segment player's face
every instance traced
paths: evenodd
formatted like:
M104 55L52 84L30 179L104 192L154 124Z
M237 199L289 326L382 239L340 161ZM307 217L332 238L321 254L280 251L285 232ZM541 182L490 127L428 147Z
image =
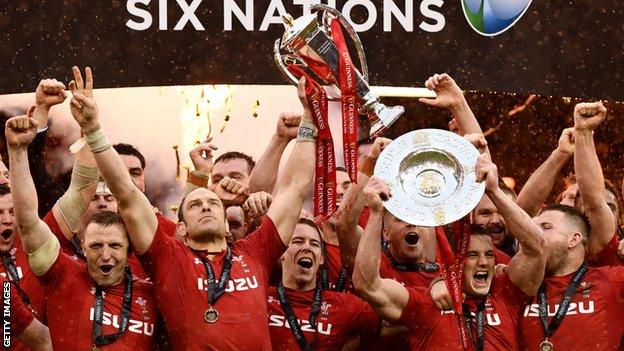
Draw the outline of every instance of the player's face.
M10 194L0 196L0 253L8 253L12 248L13 244L16 234L16 224L14 216L12 198Z
M247 228L246 226L244 213L242 208L238 206L229 206L226 211L229 231L230 235L229 238L230 242L234 242L241 239L245 237Z
M206 239L211 239L215 236L226 237L226 224L225 215L222 203L216 194L210 190L205 188L198 188L187 195L184 201L184 234L189 238L200 242Z
M463 289L466 294L470 296L484 296L488 294L490 289L491 283L494 276L495 265L494 246L491 238L487 235L474 235L471 238L464 266L463 285Z
M245 185L249 185L249 170L247 162L243 159L235 158L237 159L226 160L228 161L222 161L215 163L211 175L213 185L216 184L222 180L226 176L235 179L239 181Z
M546 266L546 274L551 273L556 271L556 270L565 260L568 248L570 238L570 234L564 222L565 220L565 215L559 211L545 211L533 219L533 220L542 230L548 242L548 256Z
M394 259L406 262L416 262L425 259L426 242L432 237L431 228L420 227L409 224L397 218L390 214L385 215L384 227L385 235L390 242L390 251Z
M315 278L320 265L324 262L320 237L318 232L310 226L305 224L298 224L295 228L293 235L287 248L282 257L282 269L284 275L289 275L297 281L302 282L310 282Z
M616 228L618 227L619 223L619 219L620 213L619 204L617 198L615 194L608 190L605 190L605 199L607 204L610 208L613 215L614 223Z
M351 183L347 173L343 171L337 171L336 174L336 202L337 206L339 206L341 202L343 197Z
M85 229L84 236L83 249L86 257L88 270L91 277L102 287L112 286L118 284L123 280L124 270L126 266L129 247L129 244L125 229L120 225L116 224L105 227L95 223L90 223Z
M120 155L123 162L128 170L133 182L141 191L141 192L145 192L145 176L144 171L141 166L141 163L138 157L131 155Z
M575 183L570 185L562 192L561 197L559 204L565 205L573 207L574 205L578 190L578 184Z
M473 211L473 223L485 227L487 231L491 235L494 245L499 248L504 245L507 235L505 222L494 204L487 195L484 195Z
M95 193L90 202L88 207L83 216L83 220L88 221L96 214L105 211L117 212L117 203L115 197L111 194L107 192L99 192Z

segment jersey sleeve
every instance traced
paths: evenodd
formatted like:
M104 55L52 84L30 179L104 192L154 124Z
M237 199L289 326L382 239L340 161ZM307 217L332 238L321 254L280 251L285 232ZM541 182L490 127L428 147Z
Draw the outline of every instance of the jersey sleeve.
M414 326L423 318L423 314L428 306L435 308L434 303L431 299L428 289L421 287L406 287L409 295L409 299L408 302L404 308L402 314L397 323L398 324L404 325L410 328Z
M158 224L162 229L165 234L171 237L173 237L175 233L176 229L176 223L159 212L157 212L156 215L158 223Z
M354 295L343 293L344 299L344 306L348 308L351 319L350 325L352 326L351 331L351 335L377 335L381 326L381 319L368 303Z
M72 279L75 275L79 274L82 269L84 269L84 262L80 262L76 261L71 258L61 250L58 255L56 260L48 270L48 271L41 276L38 277L41 284L46 294L47 295L64 290L70 284Z
M500 250L496 249L495 250L495 263L497 264L501 264L508 265L511 260L511 259L507 254Z
M262 221L261 225L253 232L244 238L235 242L234 245L236 249L255 259L264 266L265 280L268 280L268 275L275 267L279 259L286 248L280 237L274 222L266 215Z
M73 246L70 240L68 240L62 231L58 222L54 215L51 209L42 219L45 224L49 227L51 231L57 238L61 247L62 251L69 252L73 252Z
M165 233L165 229L159 222L152 242L147 252L141 255L137 255L144 269L153 279L157 280L167 275L170 269L175 265L180 263L180 259L186 255L184 245L172 237Z
M617 235L614 235L611 240L597 255L591 256L586 257L589 265L593 267L614 266L624 266L624 261L617 256L617 251L619 243Z

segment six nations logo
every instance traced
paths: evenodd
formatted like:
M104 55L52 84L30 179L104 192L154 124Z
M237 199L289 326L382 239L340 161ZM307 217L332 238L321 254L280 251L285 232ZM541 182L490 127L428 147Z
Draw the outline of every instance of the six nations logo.
M533 0L461 0L464 13L466 18L473 29L480 34L486 36L495 36L504 32L513 26L525 13Z

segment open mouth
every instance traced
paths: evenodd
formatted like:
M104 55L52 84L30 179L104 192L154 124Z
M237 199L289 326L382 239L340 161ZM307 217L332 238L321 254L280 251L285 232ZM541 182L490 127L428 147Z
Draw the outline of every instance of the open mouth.
M500 226L491 227L489 231L491 235L499 236L503 234L504 232L504 227Z
M7 240L12 236L13 232L13 230L9 228L7 229L6 229L1 232L0 233L0 237L1 235L2 239Z
M312 268L313 264L313 263L312 259L308 258L302 258L297 261L297 264L301 267L305 269L309 269Z
M474 281L479 284L483 284L483 285L487 284L487 281L489 276L488 272L482 271L477 271L473 276Z
M101 273L106 276L110 274L114 266L111 264L104 264L100 266Z
M407 233L404 239L407 244L410 245L417 245L419 241L420 238L418 234L414 232L411 232Z

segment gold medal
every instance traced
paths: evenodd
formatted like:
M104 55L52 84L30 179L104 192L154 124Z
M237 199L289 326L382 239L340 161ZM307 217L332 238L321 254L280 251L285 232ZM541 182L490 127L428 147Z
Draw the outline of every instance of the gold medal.
M91 349L91 351L99 351L99 349L95 346L94 345Z
M546 339L541 343L540 344L540 351L553 351L554 349L554 345L547 339Z
M218 311L211 306L209 306L209 307L205 312L204 316L206 321L211 324L216 322L218 319L219 315Z

